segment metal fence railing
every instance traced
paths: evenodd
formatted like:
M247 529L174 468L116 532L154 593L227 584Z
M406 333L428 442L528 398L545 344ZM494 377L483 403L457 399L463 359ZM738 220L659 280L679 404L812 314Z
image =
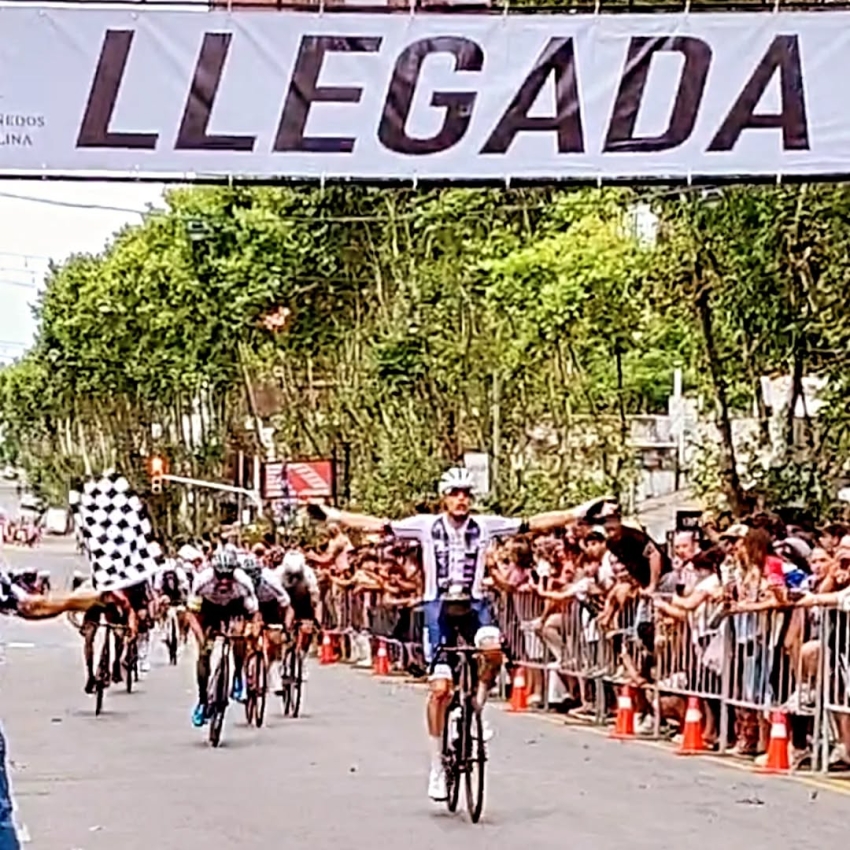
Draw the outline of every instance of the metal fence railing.
M493 594L490 604L514 661L525 668L539 702L546 707L553 682L580 705L578 716L598 725L610 721L619 687L627 683L640 694L646 721L642 732L657 734L666 711L690 697L701 700L704 717L722 755L736 742L751 743L754 750L772 712L781 711L791 718L793 735L812 770L827 770L831 759L850 756L850 611L790 608L727 615L715 604L706 603L677 621L663 616L649 599L637 597L604 617L593 600L578 598L552 604L533 593ZM391 668L422 676L426 668L422 649L424 629L421 607L413 600L384 604L378 595L330 586L322 595L322 631L335 637L341 659L351 660L354 641L366 639L374 655L377 645L385 646Z

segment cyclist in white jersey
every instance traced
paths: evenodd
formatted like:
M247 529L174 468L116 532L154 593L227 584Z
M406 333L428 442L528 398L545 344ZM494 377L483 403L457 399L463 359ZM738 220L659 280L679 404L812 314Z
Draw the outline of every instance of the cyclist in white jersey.
M212 644L209 639L215 632L227 629L233 620L249 620L254 630L259 629L261 623L258 602L253 584L244 571L238 567L239 557L234 547L227 545L213 554L211 566L196 575L188 603L189 623L198 643L197 677L199 701L192 716L193 725L200 728L206 721L207 686L210 672L209 665ZM241 701L244 693L242 670L244 659L244 641L238 640L233 642L234 674L232 698Z
M395 521L341 511L323 506L311 506L313 515L323 514L327 520L367 532L385 531L396 537L418 542L421 548L425 585L423 600L426 627L425 644L426 661L433 662L427 710L427 720L431 760L428 794L435 802L446 798L446 780L442 762L442 737L447 707L451 699L453 684L453 656L449 654L434 658L434 652L440 645L449 645L456 631L481 650L477 703L482 708L498 676L503 661L500 630L492 622L483 591L485 572L485 552L494 538L529 532L542 532L564 525L586 514L587 510L602 500L595 500L568 511L560 510L537 515L525 520L471 513L474 485L468 469L456 467L445 472L439 484L443 512L436 515L423 514ZM469 600L469 611L461 624L448 623L446 615L446 602L462 597Z

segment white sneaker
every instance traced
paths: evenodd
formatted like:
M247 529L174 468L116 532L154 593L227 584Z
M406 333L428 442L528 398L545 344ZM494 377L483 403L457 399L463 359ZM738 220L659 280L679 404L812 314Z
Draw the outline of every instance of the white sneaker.
M268 669L268 688L271 693L278 695L282 693L281 677L279 664L276 662L270 665Z
M149 659L146 657L140 658L139 667L140 672L145 674L149 673L151 669L151 665Z
M653 715L646 713L635 725L635 733L639 735L644 735L646 736L654 734L655 728L654 718Z
M438 769L432 768L430 772L429 778L428 795L431 800L438 801L446 801L448 794L445 773L442 769Z

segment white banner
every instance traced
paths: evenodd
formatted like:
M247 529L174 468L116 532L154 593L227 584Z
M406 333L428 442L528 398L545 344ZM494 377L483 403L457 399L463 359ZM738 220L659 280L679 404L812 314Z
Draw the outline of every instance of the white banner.
M842 81L850 80L850 12L614 15L496 15L356 13L149 11L137 6L130 10L4 7L0 93L0 174L123 175L181 179L212 177L259 178L455 179L460 180L677 178L850 174L850 116Z

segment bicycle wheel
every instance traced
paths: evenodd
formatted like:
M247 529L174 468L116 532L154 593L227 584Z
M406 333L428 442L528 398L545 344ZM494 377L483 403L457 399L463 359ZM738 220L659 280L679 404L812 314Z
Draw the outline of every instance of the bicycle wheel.
M293 682L294 646L288 646L284 652L281 663L281 692L282 704L284 716L289 716L292 708Z
M126 681L126 690L128 694L132 693L135 675L137 681L137 665L136 648L137 650L136 637L126 643L125 653Z
M473 703L471 698L467 697L464 708L463 729L463 736L465 740L464 755L465 793L468 812L473 823L477 823L480 819L483 809L485 782L485 774L486 752L483 731L483 722L481 712Z
M104 640L99 659L96 678L95 691L95 715L99 716L102 711L104 695L105 691L108 686L111 674L110 665L110 646L111 634L108 628L104 626L100 630L104 635Z
M257 695L256 688L258 675L257 672L257 653L253 653L246 659L244 670L245 694L245 700L244 704L245 708L246 723L250 726L254 723L257 703Z
M292 718L298 718L299 717L302 704L304 679L303 681L304 653L298 648L293 648L292 685Z
M171 665L177 665L178 649L178 638L177 615L170 607L167 622L167 633L166 642L169 654L169 660Z
M210 744L217 748L220 744L225 712L228 702L228 689L230 680L229 673L229 649L226 645L222 648L220 658L213 672L208 690L208 697L210 709L209 738Z
M457 708L457 702L453 699L446 710L443 733L442 750L443 765L445 774L447 791L446 804L449 811L453 813L457 810L460 787L460 776L459 771L461 755L456 748L462 745L462 737L455 740L456 722L452 722L452 714Z
M254 717L254 721L257 728L261 728L263 724L266 706L267 688L267 668L264 654L261 650L256 653L255 688L256 700Z

